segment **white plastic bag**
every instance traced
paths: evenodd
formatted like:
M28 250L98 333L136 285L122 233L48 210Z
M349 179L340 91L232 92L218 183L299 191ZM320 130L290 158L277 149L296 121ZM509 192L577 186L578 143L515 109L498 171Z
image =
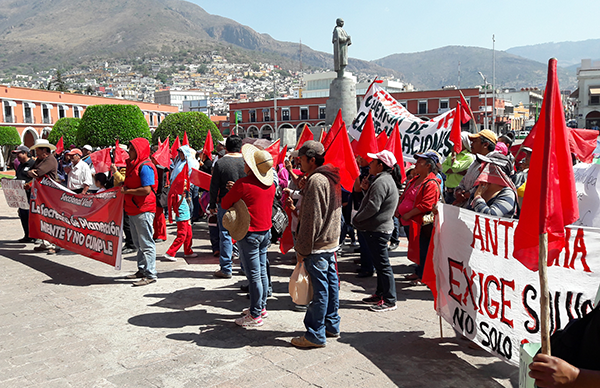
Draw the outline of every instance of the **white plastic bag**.
M303 262L298 262L291 276L289 284L289 292L293 302L298 305L308 305L311 301L313 297L313 290L308 273Z

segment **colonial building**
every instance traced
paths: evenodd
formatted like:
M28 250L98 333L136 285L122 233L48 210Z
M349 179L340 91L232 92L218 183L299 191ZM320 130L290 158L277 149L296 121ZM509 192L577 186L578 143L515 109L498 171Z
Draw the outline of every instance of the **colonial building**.
M583 59L581 62L581 67L577 69L578 89L570 96L576 98L575 108L577 123L579 128L600 129L600 62L593 62L589 59Z
M115 104L136 105L140 107L150 127L151 131L155 130L164 117L169 114L178 112L178 108L173 106L111 98L36 89L32 89L0 85L0 99L2 106L0 121L0 126L12 126L16 127L21 137L22 143L27 146L32 146L37 138L46 138L51 130L54 123L61 118L66 117L81 118L88 106L94 105Z

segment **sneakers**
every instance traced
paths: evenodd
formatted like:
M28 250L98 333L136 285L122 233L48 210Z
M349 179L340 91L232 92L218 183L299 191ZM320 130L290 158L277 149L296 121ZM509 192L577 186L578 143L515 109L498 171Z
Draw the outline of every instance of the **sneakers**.
M396 310L397 308L396 304L391 304L387 303L383 300L382 300L378 303L370 307L370 310L376 312L383 312Z
M375 305L382 301L382 297L374 294L370 297L369 297L362 299L362 302L367 304L371 304Z
M330 332L326 330L326 337L331 338L338 338L340 337L340 333L338 332L336 333Z
M264 307L261 312L261 318L265 318L269 315L266 309ZM250 308L244 308L242 312L243 315L250 315Z
M388 247L388 251L391 251L397 249L399 245L399 243L390 243L390 245Z
M235 323L240 326L245 327L258 327L263 325L264 323L262 319L262 317L254 318L250 315L244 315L244 316L235 320Z
M176 262L177 260L177 258L166 253L165 254L163 258L164 260L172 262Z
M137 252L137 249L133 247L123 247L122 249L122 253L123 255L132 253Z
M198 254L196 253L190 253L192 254L188 254L184 255L184 258L194 258L198 257Z
M133 283L132 286L136 287L139 286L143 286L151 284L156 282L158 280L155 278L149 278L143 277L138 281Z
M291 344L297 347L302 348L322 348L326 346L326 344L317 344L313 343L308 340L303 336L299 337L296 337L291 340Z
M43 245L41 245L34 247L33 250L38 252L45 251L49 249L47 246Z
M28 237L24 237L16 241L19 243L35 243L36 239L35 239Z
M126 275L125 278L128 279L133 279L144 278L144 276L142 272L140 271L138 271L134 274Z
M213 275L214 277L219 278L229 279L232 278L232 274L230 272L229 274L225 273L220 270L218 270L213 273Z

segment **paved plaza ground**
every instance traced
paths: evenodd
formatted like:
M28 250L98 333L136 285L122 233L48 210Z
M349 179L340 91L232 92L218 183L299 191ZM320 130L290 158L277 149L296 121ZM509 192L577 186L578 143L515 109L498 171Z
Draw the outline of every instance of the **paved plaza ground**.
M341 337L330 341L323 349L299 350L290 345L291 338L303 334L303 312L295 311L287 291L289 277L295 264L294 252L282 256L275 245L269 251L274 291L268 302L269 316L262 327L249 330L236 326L233 321L250 302L238 288L247 281L238 272L238 262L232 279L216 279L211 275L218 267L218 260L211 255L206 223L194 223L194 250L201 256L188 264L179 252L178 262L157 261L158 283L143 287L134 287L123 276L137 271L134 255L124 256L122 271L65 250L56 255L33 252L33 244L15 243L23 234L15 209L9 208L0 193L0 387L322 387L509 387L518 385L518 370L483 351L469 348L468 342L457 338L448 323L442 324L444 338L440 338L440 322L434 310L431 292L424 286L411 287L402 276L412 271L406 258L406 241L391 254L398 289L398 310L384 313L372 313L360 300L374 291L376 277L359 279L354 274L356 254L346 247L339 262L341 285L340 297ZM157 245L157 254L163 255L176 235L176 226L169 225L169 242Z

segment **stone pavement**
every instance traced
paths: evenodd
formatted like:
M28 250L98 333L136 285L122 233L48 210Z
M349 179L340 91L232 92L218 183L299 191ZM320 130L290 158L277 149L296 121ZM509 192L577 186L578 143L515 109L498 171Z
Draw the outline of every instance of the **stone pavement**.
M63 251L56 255L33 252L33 244L13 243L23 235L16 210L7 207L4 196L0 194L0 317L0 387L259 387L352 387L509 387L518 385L518 370L480 350L469 349L468 342L456 338L450 326L444 322L442 339L430 292L424 287L411 287L401 277L410 271L406 257L406 244L391 254L397 280L398 310L385 313L372 313L359 300L374 291L376 278L358 279L353 275L355 254L345 250L339 264L341 280L340 308L342 336L322 349L300 350L289 345L291 338L303 333L303 313L295 311L287 291L287 282L295 261L293 253L281 256L276 245L269 251L275 296L268 301L269 316L262 327L252 330L237 327L233 321L250 302L238 288L246 279L238 274L231 279L216 279L211 276L218 262L210 253L205 222L194 224L194 248L201 256L191 265L180 257L178 262L158 262L159 282L148 286L135 288L123 276L136 271L136 263L131 255L124 257L122 271L84 257ZM157 246L158 253L163 255L176 233L175 225L168 227L169 241Z

